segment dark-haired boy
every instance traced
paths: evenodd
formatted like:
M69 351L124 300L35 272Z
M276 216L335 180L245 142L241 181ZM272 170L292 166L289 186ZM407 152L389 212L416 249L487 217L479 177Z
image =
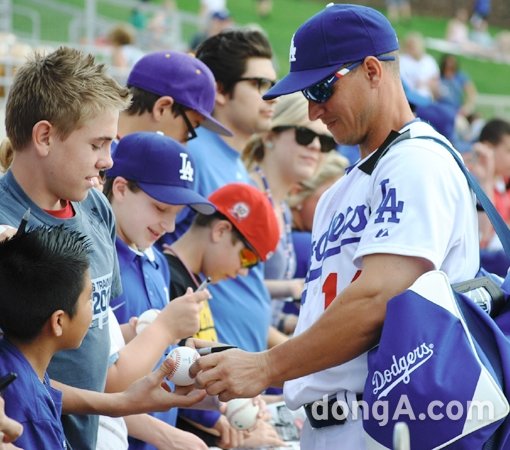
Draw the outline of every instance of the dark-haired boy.
M257 188L246 183L229 183L209 195L209 200L218 210L212 215L197 214L189 230L170 247L165 249L171 273L170 298L173 299L184 294L189 287L196 289L201 283L201 274L210 278L214 285L240 276L244 278L260 261L265 261L275 249L279 240L279 226L271 204L266 195ZM241 442L225 416L216 411L201 411L185 409L179 411L178 427L196 433L209 445L216 445L223 448L257 446L282 445L276 432L267 422L259 421L256 430L243 436L244 440ZM213 315L206 300L200 314L200 330L194 337L209 341L218 341Z
M14 236L0 244L0 326L4 334L0 341L0 373L15 372L19 377L2 392L6 403L6 413L23 425L23 434L13 443L23 448L41 448L68 449L60 417L62 408L62 393L51 387L46 370L54 353L64 349L78 348L88 330L92 317L92 285L89 269L88 250L90 243L77 231L66 231L63 227L49 228L39 227L34 230Z
M197 401L195 394L186 396L165 391L160 385L166 371L171 369L168 362L132 388L117 394L103 394L110 348L108 314L110 298L120 295L121 289L117 256L114 244L115 226L113 214L105 197L96 188L100 183L100 173L112 166L110 147L117 134L119 112L129 105L131 97L128 90L121 87L106 72L105 66L96 64L93 56L67 47L62 47L46 55L36 54L18 68L7 99L5 124L8 140L8 144L0 146L0 154L14 154L12 163L0 180L0 224L10 226L2 234L11 234L10 227L17 227L26 210L30 208L29 226L53 226L63 225L84 235L91 241L90 272L92 286L93 318L86 336L77 350L57 352L47 369L53 384L56 380L64 394L62 420L67 438L73 448L94 450L96 446L98 423L98 414L125 415L189 405Z

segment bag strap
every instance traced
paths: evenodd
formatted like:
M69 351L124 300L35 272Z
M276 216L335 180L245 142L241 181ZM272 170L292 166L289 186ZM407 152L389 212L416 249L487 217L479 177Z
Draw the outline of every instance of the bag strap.
M407 139L411 139L410 131L408 130L402 133L392 130L388 136L385 140L373 154L364 162L359 165L359 170L364 171L367 175L371 175L374 170L383 156L385 156L392 146L402 141Z
M467 169L462 159L450 145L440 139L433 136L421 136L411 137L409 129L402 133L391 131L387 138L379 148L370 158L359 166L359 169L368 174L371 175L382 157L389 151L392 146L404 140L411 139L420 139L431 140L442 146L449 151L466 177L469 186L474 193L479 203L487 215L496 233L500 240L507 257L510 258L510 230L493 204L480 186L475 178Z
M502 218L475 178L467 169L462 159L453 149L453 148L441 140L434 137L420 136L416 138L432 140L446 148L454 158L457 163L464 174L470 187L475 194L478 201L486 213L500 240L505 252L506 256L510 258L510 231L507 225Z

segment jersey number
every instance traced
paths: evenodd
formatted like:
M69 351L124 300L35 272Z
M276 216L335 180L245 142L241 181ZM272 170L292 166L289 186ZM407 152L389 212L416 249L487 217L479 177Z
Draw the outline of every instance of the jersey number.
M337 273L330 273L323 284L322 291L324 295L324 309L326 309L337 296L336 286L337 288ZM358 270L351 281L351 283L355 281L361 274L361 270Z
M330 273L323 284L322 291L324 295L324 309L326 309L336 297L337 293L336 294L337 282L337 273Z

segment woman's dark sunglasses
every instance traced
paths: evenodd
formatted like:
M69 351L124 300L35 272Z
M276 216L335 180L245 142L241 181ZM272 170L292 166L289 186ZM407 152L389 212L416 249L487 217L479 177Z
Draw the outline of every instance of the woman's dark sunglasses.
M290 129L295 129L295 141L300 145L307 146L311 144L315 138L319 138L321 148L321 152L326 153L336 148L336 143L331 136L317 133L310 129L306 127L298 126L279 126L272 129L276 132L281 132Z

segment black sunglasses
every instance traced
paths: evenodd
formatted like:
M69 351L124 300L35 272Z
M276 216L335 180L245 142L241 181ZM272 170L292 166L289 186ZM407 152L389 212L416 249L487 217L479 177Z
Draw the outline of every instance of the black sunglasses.
M247 81L254 83L258 90L261 95L265 94L266 92L274 86L276 82L273 80L267 78L261 77L244 77L237 79L236 82Z
M303 94L307 100L317 103L325 103L333 94L333 88L335 83L359 66L365 61L361 60L350 64L337 70L336 72L315 84L302 90ZM375 57L381 61L394 61L396 57L389 55L380 55Z
M300 145L307 146L311 144L315 138L319 138L321 150L322 153L326 153L336 148L336 143L331 136L317 133L310 129L306 127L298 126L287 126L279 126L272 129L276 132L281 132L290 129L295 129L295 141Z
M179 112L183 119L187 128L188 132L186 139L186 141L189 141L197 137L197 135L195 129L183 108Z

